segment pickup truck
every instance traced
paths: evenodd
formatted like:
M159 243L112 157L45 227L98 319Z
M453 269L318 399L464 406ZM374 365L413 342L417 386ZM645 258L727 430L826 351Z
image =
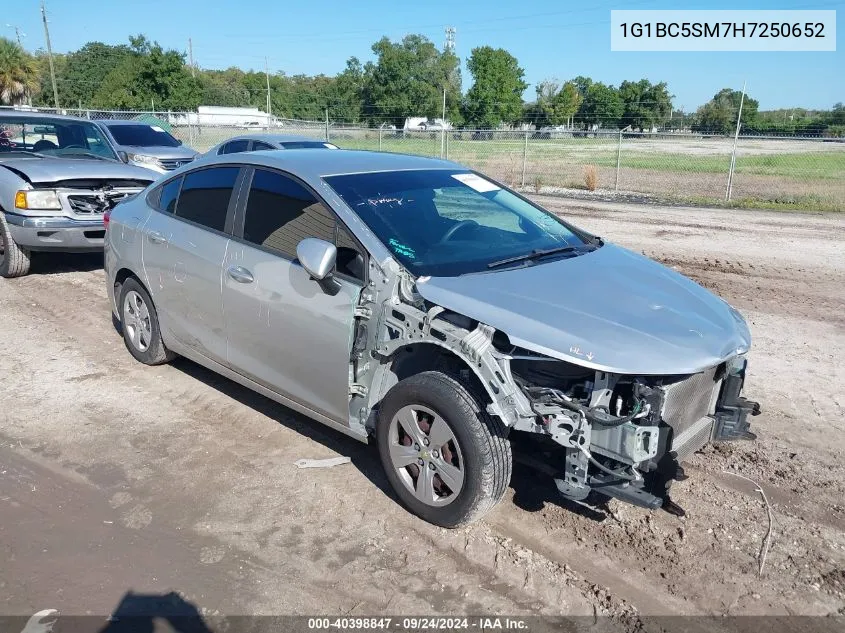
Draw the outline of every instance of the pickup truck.
M25 275L29 272L32 253L37 251L94 252L103 250L105 232L102 215L120 201L141 191L155 179L156 174L149 170L122 163L99 127L85 119L23 111L0 112L0 276L8 278Z

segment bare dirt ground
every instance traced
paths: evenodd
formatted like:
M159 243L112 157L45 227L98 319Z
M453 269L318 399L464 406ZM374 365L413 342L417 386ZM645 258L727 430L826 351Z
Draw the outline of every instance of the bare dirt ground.
M845 614L845 280L845 217L627 206L543 197L541 201L585 228L678 268L742 309L755 335L747 393L762 404L763 414L753 419L759 441L711 447L691 459L687 480L673 487L673 498L688 511L684 519L613 502L591 510L562 506L550 481L518 467L508 496L483 522L452 532L422 523L397 505L381 472L375 449L351 440L186 361L151 369L131 360L112 324L98 257L42 257L31 277L0 281L0 544L0 614L28 614L50 607L68 614L108 614L128 591L155 594L176 590L207 614L264 614L491 613L608 616L627 629L638 630L647 615ZM742 474L761 484L774 510L771 545L762 576L758 576L760 551L768 529L767 511L753 484L730 473ZM297 470L295 459L351 455L352 464L324 470Z

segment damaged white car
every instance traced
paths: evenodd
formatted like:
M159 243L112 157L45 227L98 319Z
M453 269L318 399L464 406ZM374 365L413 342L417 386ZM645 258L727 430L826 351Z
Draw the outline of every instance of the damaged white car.
M498 502L508 487L517 435L521 459L553 477L562 496L580 502L592 491L647 507L683 511L669 500L669 483L684 476L680 462L710 441L752 437L747 416L759 413L759 405L742 397L750 335L743 317L727 303L671 269L578 229L496 182L452 162L371 152L290 150L214 157L179 169L141 195L117 206L107 219L106 254L107 287L129 351L139 361L155 365L180 354L363 442L374 436L388 479L405 507L432 523L452 528L478 518Z

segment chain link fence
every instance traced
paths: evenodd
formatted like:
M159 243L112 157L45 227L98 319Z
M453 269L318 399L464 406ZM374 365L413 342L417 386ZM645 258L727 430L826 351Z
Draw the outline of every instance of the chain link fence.
M272 118L261 112L252 120L245 120L244 115L165 112L122 112L66 109L60 113L96 120L113 118L139 120L162 126L185 144L203 152L228 138L249 133L293 134L330 141L342 148L394 152L446 158L487 174L518 189L529 192L582 196L645 196L659 200L700 204L721 203L728 199L753 206L783 206L801 209L845 210L845 139L797 137L731 137L684 133L591 132L574 130L474 130L433 128L405 130L390 127L370 128L323 121L307 121Z

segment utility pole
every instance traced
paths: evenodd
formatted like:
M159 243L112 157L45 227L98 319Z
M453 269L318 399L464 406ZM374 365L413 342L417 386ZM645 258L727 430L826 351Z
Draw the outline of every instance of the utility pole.
M744 82L742 91L741 100L738 111L736 128L732 152L727 185L725 201L730 201L732 192L732 181L735 169L737 144L741 121L741 116L744 103L744 99L746 88L746 82Z
M444 44L444 51L454 53L455 47L455 37L456 29L450 26L445 28L445 32L446 38Z
M442 101L442 109L441 132L441 158L445 158L445 154L446 150L445 148L446 138L446 89L444 86L443 90Z
M16 38L18 46L22 47L22 42L21 37L27 34L22 34L19 26L7 23L6 26L14 29L16 34Z
M268 59L265 55L265 73L266 79L267 101L267 110L268 116L267 123L269 128L271 121L272 117L271 100L271 93L269 75L269 70Z
M327 143L330 139L329 134L329 113L328 104L325 108L325 139Z
M189 37L189 62L190 64L192 77L195 77L195 68L193 55L192 44L192 38Z
M54 104L57 111L59 108L59 100L52 51L45 6L44 0L41 0L41 10L46 42L51 79L54 99Z

